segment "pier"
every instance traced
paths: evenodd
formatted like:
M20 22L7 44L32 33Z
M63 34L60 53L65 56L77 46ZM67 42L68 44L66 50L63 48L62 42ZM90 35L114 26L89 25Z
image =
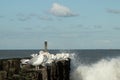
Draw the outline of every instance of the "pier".
M69 79L70 71L70 59L68 60L63 60L55 62L54 62L49 66L45 67L39 66L40 68L39 70L35 70L35 67L30 65L23 65L21 66L20 62L21 58L15 58L11 59L1 59L0 62L0 80L71 80Z

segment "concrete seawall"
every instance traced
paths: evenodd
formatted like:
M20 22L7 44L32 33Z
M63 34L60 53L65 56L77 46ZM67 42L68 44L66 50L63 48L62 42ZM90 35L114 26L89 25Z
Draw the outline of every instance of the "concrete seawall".
M27 64L25 65L21 65L20 62L21 58L15 58L13 59L1 59L0 62L0 80L70 80L69 76L70 74L70 59L66 60L62 60L54 62L50 65L45 67L40 66L40 69L39 70L35 70L35 67Z

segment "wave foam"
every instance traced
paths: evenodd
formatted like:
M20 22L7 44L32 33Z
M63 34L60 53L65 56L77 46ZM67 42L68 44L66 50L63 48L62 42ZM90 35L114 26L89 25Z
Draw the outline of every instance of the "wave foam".
M71 62L71 70L72 68L71 73L71 80L120 80L120 58L103 59L102 59L99 61L93 64L88 65L86 64L82 64L78 61L76 57L75 56L70 59L72 59Z

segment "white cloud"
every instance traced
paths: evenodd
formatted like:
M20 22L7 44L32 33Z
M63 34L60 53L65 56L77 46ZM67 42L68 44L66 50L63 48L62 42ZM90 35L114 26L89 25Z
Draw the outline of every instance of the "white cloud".
M73 13L70 9L64 6L57 3L54 3L52 6L51 10L50 8L50 13L54 15L54 16L65 17L77 16L77 14Z

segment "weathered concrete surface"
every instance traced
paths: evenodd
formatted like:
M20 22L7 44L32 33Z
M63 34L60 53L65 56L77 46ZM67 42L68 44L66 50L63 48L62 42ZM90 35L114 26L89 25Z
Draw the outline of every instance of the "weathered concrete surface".
M35 67L30 65L24 65L20 66L20 60L22 59L18 58L14 58L16 59L1 59L0 62L0 80L71 80L69 79L70 69L70 59L68 60L63 60L54 62L50 65L49 65L46 67L40 67L40 69L39 70L35 70Z

